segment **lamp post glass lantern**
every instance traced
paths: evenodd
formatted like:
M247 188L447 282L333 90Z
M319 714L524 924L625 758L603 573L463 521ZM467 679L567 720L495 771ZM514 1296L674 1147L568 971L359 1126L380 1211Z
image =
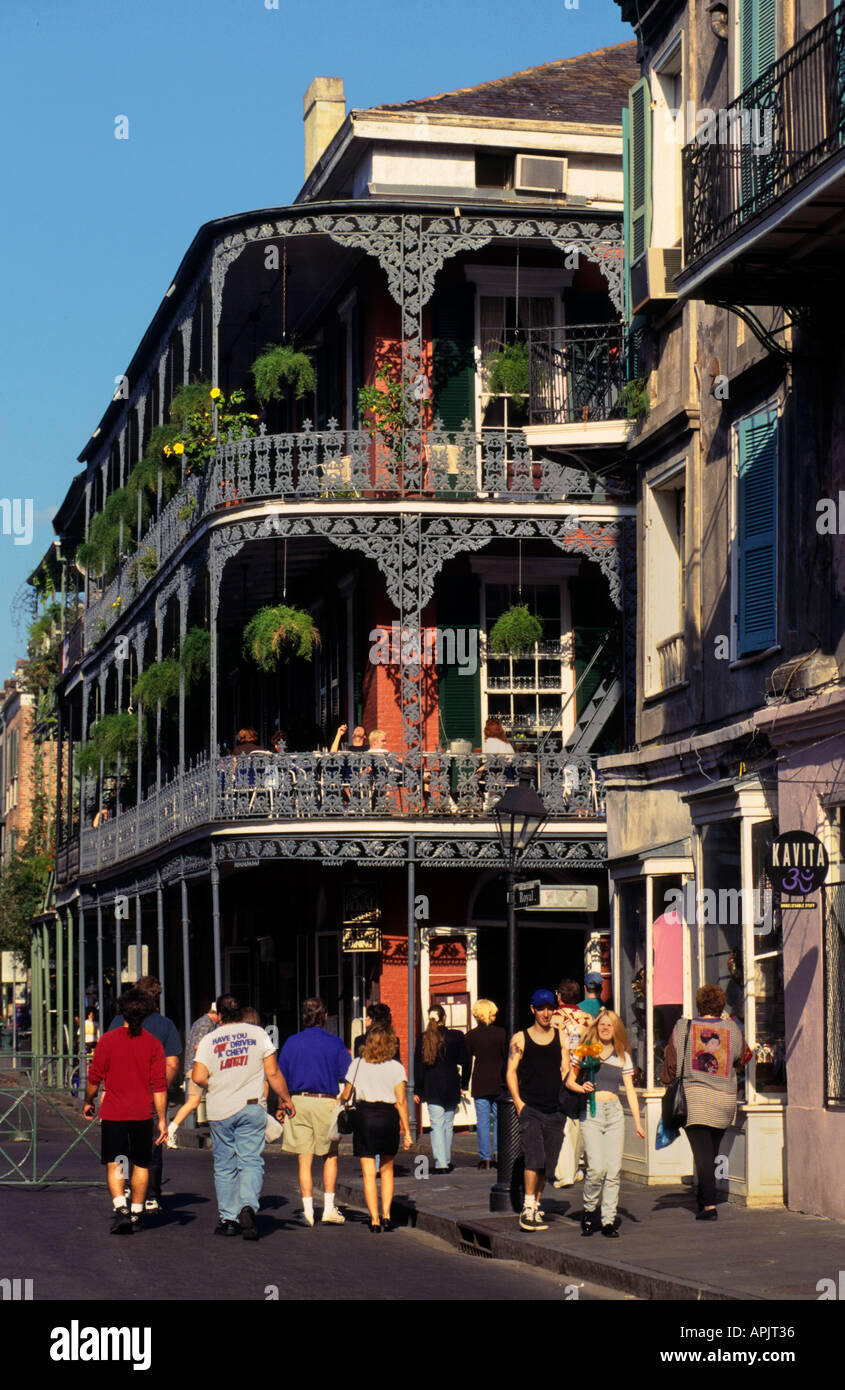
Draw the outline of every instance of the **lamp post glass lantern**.
M514 899L516 872L547 818L545 804L534 788L525 782L509 789L493 809L501 851L507 867L507 967L508 985L507 1016L509 1037L513 1036L517 1026L517 949L515 903ZM501 1211L513 1207L518 1210L511 1191L515 1165L519 1148L518 1121L513 1101L508 1094L498 1105L498 1163L497 1180L490 1193L490 1211Z

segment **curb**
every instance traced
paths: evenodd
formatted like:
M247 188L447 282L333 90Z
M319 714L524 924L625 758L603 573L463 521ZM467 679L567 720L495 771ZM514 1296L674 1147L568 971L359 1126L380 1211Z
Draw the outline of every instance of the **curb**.
M409 1225L439 1237L457 1249L472 1255L519 1262L560 1275L588 1280L644 1300L733 1302L740 1301L760 1301L753 1295L737 1291L726 1293L723 1289L631 1264L585 1256L578 1252L563 1251L530 1237L510 1236L476 1218L464 1220L425 1210L401 1195L394 1197L393 1209L409 1215ZM339 1181L336 1190L337 1197L349 1205L366 1210L363 1188Z

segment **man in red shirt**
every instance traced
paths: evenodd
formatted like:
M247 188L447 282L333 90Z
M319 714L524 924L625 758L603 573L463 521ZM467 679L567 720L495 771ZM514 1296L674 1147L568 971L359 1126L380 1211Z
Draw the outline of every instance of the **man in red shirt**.
M105 1034L98 1043L88 1071L83 1115L92 1120L95 1114L95 1099L101 1083L106 1082L100 1111L101 1129L101 1161L107 1168L107 1181L114 1208L111 1234L128 1234L140 1229L148 1184L153 1137L151 1119L154 1104L160 1136L167 1138L165 1057L161 1042L143 1029L143 1023L154 1007L152 997L136 987L126 991L118 1001L118 1009L124 1020L123 1027ZM123 1158L131 1165L131 1212L125 1205Z

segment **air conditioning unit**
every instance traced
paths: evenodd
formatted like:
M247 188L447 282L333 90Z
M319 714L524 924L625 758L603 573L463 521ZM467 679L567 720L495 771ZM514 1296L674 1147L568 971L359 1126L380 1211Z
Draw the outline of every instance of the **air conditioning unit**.
M567 162L566 158L518 154L515 161L515 187L518 192L536 192L563 196L566 186Z
M631 264L630 275L631 313L639 313L649 302L677 299L677 291L674 285L674 277L680 273L682 261L681 247L666 248L650 247Z

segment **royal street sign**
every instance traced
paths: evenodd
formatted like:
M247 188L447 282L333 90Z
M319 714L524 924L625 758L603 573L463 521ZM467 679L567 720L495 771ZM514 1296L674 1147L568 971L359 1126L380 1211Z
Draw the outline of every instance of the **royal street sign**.
M523 904L517 898L517 905L541 911L576 912L595 912L598 908L598 885L542 885L536 884L536 900ZM522 888L530 885L517 885L517 891Z

